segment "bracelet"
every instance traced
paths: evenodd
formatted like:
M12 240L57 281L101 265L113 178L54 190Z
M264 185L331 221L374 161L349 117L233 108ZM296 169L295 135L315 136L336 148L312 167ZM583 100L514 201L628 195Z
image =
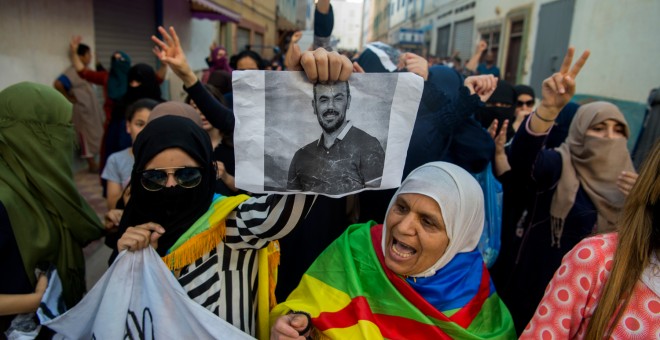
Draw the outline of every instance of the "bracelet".
M534 110L534 115L542 121L544 122L551 123L555 121L555 119L549 119L543 118L543 117L539 115L537 110Z
M310 331L312 327L312 323L311 316L309 313L302 311L297 311L292 310L286 314L300 314L304 315L307 319L307 326L302 330L298 332L300 336L302 336Z

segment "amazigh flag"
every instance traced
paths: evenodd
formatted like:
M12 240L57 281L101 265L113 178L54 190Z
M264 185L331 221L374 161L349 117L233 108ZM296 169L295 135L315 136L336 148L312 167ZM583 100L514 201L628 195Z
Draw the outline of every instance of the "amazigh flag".
M278 305L271 313L271 323L278 317L290 311L305 311L311 315L314 328L326 337L336 339L516 339L510 314L492 287L487 269L484 265L477 293L461 307L446 311L439 311L414 290L406 281L385 266L381 247L382 225L372 227L373 223L352 225L320 255L303 277L299 285L284 303Z

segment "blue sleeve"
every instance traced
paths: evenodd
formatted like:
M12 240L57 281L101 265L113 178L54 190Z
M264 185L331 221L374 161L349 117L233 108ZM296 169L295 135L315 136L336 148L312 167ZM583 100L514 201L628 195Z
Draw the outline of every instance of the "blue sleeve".
M101 178L110 181L117 183L123 186L124 184L121 179L118 168L119 167L118 160L118 156L119 152L114 153L109 156L106 164L101 175Z
M67 92L71 90L72 86L72 84L69 78L63 74L56 79L63 85L64 88Z
M199 80L192 86L184 89L190 96L202 113L213 127L217 128L224 134L233 134L235 121L235 118L232 110L221 104L219 100L212 96L201 83Z

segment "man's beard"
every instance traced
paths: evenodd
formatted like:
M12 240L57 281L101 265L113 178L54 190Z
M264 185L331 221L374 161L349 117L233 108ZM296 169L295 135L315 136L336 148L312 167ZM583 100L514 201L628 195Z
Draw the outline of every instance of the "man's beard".
M345 117L340 117L341 113L335 110L330 109L325 111L324 111L319 119L320 124L323 130L327 133L331 133L337 131L342 125L345 120ZM324 118L326 114L333 114L337 116L337 119L330 123L327 123L324 119Z

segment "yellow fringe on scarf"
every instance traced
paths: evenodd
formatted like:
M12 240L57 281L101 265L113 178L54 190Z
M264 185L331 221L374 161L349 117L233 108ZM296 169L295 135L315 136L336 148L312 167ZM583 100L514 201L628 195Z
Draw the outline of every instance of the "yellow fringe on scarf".
M258 267L257 320L257 339L270 339L270 330L269 317L270 311L277 303L275 295L275 290L277 282L278 268L280 261L280 249L278 241L271 241L268 246L258 251L258 258L259 262Z
M179 239L172 247L169 253L162 258L165 263L171 271L176 271L181 269L192 263L207 253L214 249L225 239L226 229L225 221L227 216L241 203L250 197L246 195L243 194L235 196L227 197L222 196L214 200L209 210L192 225Z
M162 258L165 263L172 272L183 268L200 258L205 254L216 248L221 241L225 239L226 227L225 221L224 219L214 225L209 229L192 237L182 245L174 251Z

